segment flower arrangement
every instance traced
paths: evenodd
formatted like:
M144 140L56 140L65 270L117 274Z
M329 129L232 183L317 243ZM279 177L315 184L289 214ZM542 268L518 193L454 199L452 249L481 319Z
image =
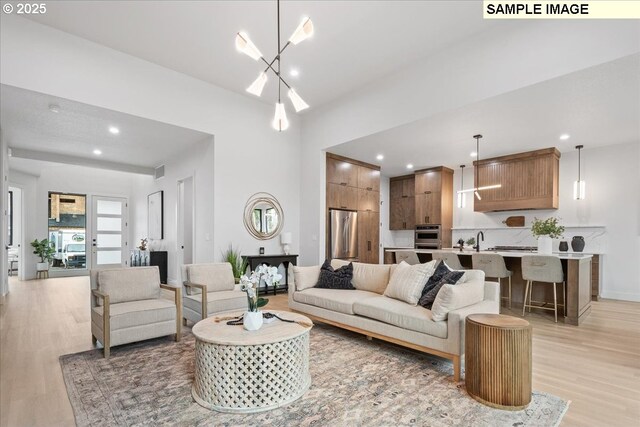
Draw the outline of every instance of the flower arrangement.
M282 275L278 273L278 267L269 267L265 265L261 265L248 276L243 274L240 279L240 289L246 293L250 312L257 312L259 308L263 307L268 303L268 299L259 297L258 291L260 283L264 281L267 286L277 286L282 277Z
M531 228L532 233L534 237L547 236L553 239L561 238L566 227L559 225L559 218L554 217L550 217L545 220L534 218Z

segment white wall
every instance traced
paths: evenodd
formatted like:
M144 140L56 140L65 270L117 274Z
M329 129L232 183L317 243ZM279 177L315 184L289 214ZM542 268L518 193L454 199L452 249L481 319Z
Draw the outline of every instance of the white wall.
M324 212L325 194L324 182L325 174L323 150L342 143L527 86L552 78L629 55L640 51L640 26L636 21L554 21L520 22L504 25L447 48L416 65L386 77L304 116L302 162L305 166L302 172L302 188L301 199L302 213L301 232L306 238L301 242L302 262L308 264L318 263L324 255L324 221L320 220Z
M298 252L300 215L300 128L297 116L289 110L290 129L279 134L270 127L274 107L159 66L34 22L12 16L4 16L0 36L2 59L0 66L1 83L44 93L204 132L216 136L213 148L213 162L205 166L213 171L214 181L205 189L214 195L212 209L206 212L212 241L200 244L202 248L197 258L210 261L219 256L219 250L231 243L241 247L243 252L257 254L259 246L265 246L267 252L282 252L278 239L262 242L250 238L243 226L242 217L245 202L253 192L262 191L274 194L283 206L285 217L284 229L293 233L292 253Z

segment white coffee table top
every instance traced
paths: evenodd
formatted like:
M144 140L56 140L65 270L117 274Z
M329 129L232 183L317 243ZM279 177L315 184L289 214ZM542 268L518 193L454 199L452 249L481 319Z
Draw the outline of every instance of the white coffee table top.
M306 327L299 324L286 322L276 319L270 323L265 323L258 331L248 331L244 329L242 325L226 325L230 317L238 317L244 313L243 311L222 313L200 321L193 326L192 332L197 339L204 342L221 345L249 346L260 345L292 339L309 331L311 327ZM273 313L284 319L305 322L312 326L312 321L307 317L297 313L272 310L266 310L265 312Z

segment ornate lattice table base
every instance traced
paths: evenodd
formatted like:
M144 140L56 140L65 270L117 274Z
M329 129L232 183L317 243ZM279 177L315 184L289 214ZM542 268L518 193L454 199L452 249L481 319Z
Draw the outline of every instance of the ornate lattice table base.
M309 370L309 328L293 323L286 323L278 321L265 325L258 331L244 331L241 326L229 326L222 322L215 323L215 318L208 318L194 325L193 332L196 337L195 356L195 379L192 389L192 394L197 403L207 408L223 412L249 413L270 410L287 404L301 397L309 388L311 381ZM309 319L295 313L275 312L284 318L311 323Z

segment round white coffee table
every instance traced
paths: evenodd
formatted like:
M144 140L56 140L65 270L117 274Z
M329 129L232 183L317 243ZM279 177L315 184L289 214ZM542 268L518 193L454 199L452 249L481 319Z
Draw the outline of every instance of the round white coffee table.
M278 320L265 324L257 331L245 331L242 325L227 325L228 320L219 320L231 316L240 316L242 312L225 313L202 320L193 326L192 331L196 339L195 350L195 379L192 389L192 396L201 406L221 412L248 413L264 411L274 409L292 402L301 397L309 388L311 381L309 370L309 332L311 328ZM311 319L296 313L268 310L284 319L305 322L312 326Z

